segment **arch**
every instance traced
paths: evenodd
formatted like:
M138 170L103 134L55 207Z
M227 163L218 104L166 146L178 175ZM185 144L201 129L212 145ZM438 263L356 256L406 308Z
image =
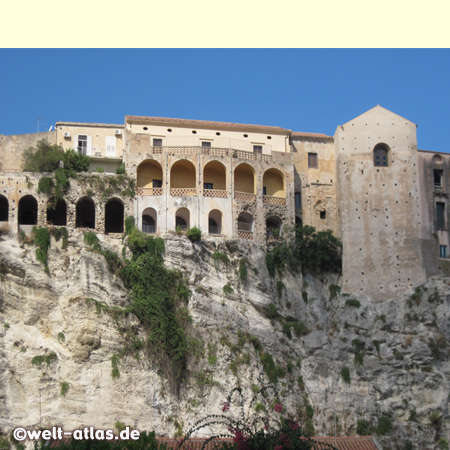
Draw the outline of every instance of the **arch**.
M19 204L19 212L18 221L19 225L36 225L38 216L38 204L36 199L31 195L26 195L20 199Z
M109 199L105 206L105 233L123 233L124 227L124 205L120 200L116 199Z
M163 180L163 173L162 168L158 161L154 160L145 160L138 166L137 171L137 188L161 188Z
M374 162L374 166L379 167L385 167L389 166L389 148L386 144L382 143L378 143L374 148L373 152Z
M209 234L218 234L218 235L222 234L222 212L216 209L210 211L208 218L208 224Z
M236 167L234 171L234 190L240 192L254 194L256 194L256 184L255 179L256 175L255 171L253 167L245 163L242 163Z
M203 175L204 189L225 190L227 189L226 182L226 168L221 162L217 161L209 161L204 167L203 171Z
M441 155L435 154L432 158L432 163L439 165L442 163L443 159Z
M4 195L0 195L0 222L7 222L9 219L9 203L7 199Z
M175 226L176 230L180 230L182 231L186 230L191 227L190 226L190 211L186 208L179 208L176 213L175 220Z
M149 207L144 210L142 216L142 230L144 233L148 233L152 234L157 232L157 213L155 209Z
M90 228L95 229L95 205L92 199L88 197L84 197L79 199L76 205L76 228Z
M67 222L67 207L66 203L63 199L59 199L56 205L50 204L47 205L47 224L51 224L57 226L66 226Z
M241 231L248 231L252 232L253 230L253 216L250 214L245 212L241 212L238 217L238 230Z
M279 170L274 168L272 168L265 171L263 177L263 183L264 195L276 197L286 198L284 186L284 177L283 173Z
M266 236L269 237L277 237L281 235L281 227L282 223L280 219L277 217L271 216L266 219Z
M170 188L196 188L196 172L194 164L190 161L183 159L177 161L172 165L170 175Z

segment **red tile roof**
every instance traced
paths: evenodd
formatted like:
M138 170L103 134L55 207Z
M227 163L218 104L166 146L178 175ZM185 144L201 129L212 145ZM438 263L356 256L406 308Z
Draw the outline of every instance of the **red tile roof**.
M333 140L333 137L320 133L316 133L296 132L292 132L291 134L291 138L295 140L306 140L310 139L329 140Z
M284 134L289 134L290 130L279 127L259 125L222 122L197 120L157 117L137 116L127 115L129 116L125 116L125 121L158 124L156 125L174 126L206 128L235 130L236 131L251 131Z

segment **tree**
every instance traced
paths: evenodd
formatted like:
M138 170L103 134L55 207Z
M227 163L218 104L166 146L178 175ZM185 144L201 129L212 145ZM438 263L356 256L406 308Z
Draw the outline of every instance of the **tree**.
M32 147L25 149L22 156L23 162L23 170L31 172L54 172L59 166L60 161L63 159L64 151L60 145L51 145L45 138L36 144L36 148Z

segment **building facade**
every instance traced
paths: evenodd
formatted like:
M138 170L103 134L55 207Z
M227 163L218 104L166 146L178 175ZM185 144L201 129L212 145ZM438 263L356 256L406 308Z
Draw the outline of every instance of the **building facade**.
M285 226L295 223L314 226L318 230L331 229L343 242L343 267L342 284L344 292L364 292L377 298L388 298L425 280L427 276L449 272L449 197L450 191L449 154L418 150L415 124L377 105L360 116L338 127L334 135L298 132L278 127L126 115L124 125L58 122L53 132L16 136L0 136L1 191L0 196L0 226L14 232L25 226L53 224L77 228L92 228L98 232L121 233L125 216L133 214L140 229L146 233L160 235L197 226L210 238L244 238L262 244L283 235ZM66 149L74 149L91 157L91 173L77 177L65 203L49 215L46 195L37 193L37 175L21 173L21 151L43 138ZM123 163L127 176L111 187L109 180ZM123 194L131 189L135 192L134 198Z

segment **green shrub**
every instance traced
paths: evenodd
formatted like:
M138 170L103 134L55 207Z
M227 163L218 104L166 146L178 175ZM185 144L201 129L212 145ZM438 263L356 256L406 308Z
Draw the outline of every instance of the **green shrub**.
M357 299L347 299L345 305L348 307L354 307L358 308L362 305L361 304Z
M248 266L248 259L246 258L241 258L239 262L239 280L244 281L247 279L248 275L247 264Z
M449 450L449 443L445 438L441 437L438 442L438 445L441 450Z
M363 366L363 355L359 353L356 353L354 358L354 362L355 366Z
M91 247L93 250L97 251L101 251L101 246L99 240L97 236L94 232L89 231L84 233L84 243Z
M202 234L201 230L197 227L192 227L187 230L186 235L191 242L196 242L201 240Z
M57 359L57 357L56 353L52 352L48 354L42 355L38 355L32 358L31 363L36 366L40 366L45 362L48 368L50 366L51 362Z
M217 268L216 264L220 262L221 263L225 265L227 265L231 262L230 261L227 255L223 253L215 251L212 255L212 259L214 260L214 264Z
M292 337L291 331L291 327L289 323L284 323L283 326L282 330L284 334L286 334L289 339L293 338Z
M266 409L262 403L258 402L259 403L256 403L255 407L255 411L258 412L266 412Z
M65 341L65 336L63 332L59 332L57 336L58 343L59 342L60 342L64 343Z
M116 174L121 175L125 174L126 172L125 163L122 163L116 170Z
M24 150L22 155L23 165L23 171L28 172L52 172L59 167L59 162L63 159L64 152L61 146L57 145L51 145L47 140L43 139L36 144L36 148L30 147Z
M120 376L120 372L118 368L119 357L115 354L113 354L111 358L111 362L112 370L111 375L113 379L121 377Z
M217 362L217 356L215 355L210 355L208 358L208 363L211 365L215 365Z
M272 357L269 353L265 352L263 352L260 356L261 362L263 366L263 368L270 382L274 385L276 385L278 380L278 375L277 368L274 361Z
M284 283L280 280L278 280L277 283L277 291L278 299L282 299L283 289L285 289Z
M49 276L50 274L48 266L48 250L50 247L50 233L47 228L39 227L33 227L34 239L34 244L38 246L35 253L37 260L41 262L44 265L45 271Z
M278 313L276 307L272 302L270 305L269 303L269 308L268 310L267 317L272 320L277 318L278 317Z
M68 150L64 153L63 158L64 168L69 176L73 177L77 173L82 172L86 172L89 170L89 166L91 161L91 158L78 152L74 150Z
M226 296L227 295L234 293L234 291L232 287L231 288L230 284L227 284L223 286L223 292Z
M367 420L363 419L359 419L357 422L356 430L356 434L357 434L361 436L366 436L371 435L373 431L373 427L371 425Z
M376 429L376 433L379 435L384 435L388 434L392 431L393 425L392 427L392 422L390 417L386 415L382 415L378 420L378 423Z
M291 321L290 323L294 332L297 337L304 336L310 333L311 331L303 322L299 321Z
M66 228L64 227L57 227L59 228L54 228L53 233L54 236L56 241L58 242L61 238L63 239L62 246L63 249L67 248L68 244L68 232Z
M348 368L347 367L343 367L341 370L341 376L343 380L346 384L350 384L350 372Z
M43 193L49 196L52 192L54 187L54 183L53 178L47 177L42 177L39 179L38 186L38 190L37 188L38 193Z
M61 382L60 385L60 392L61 396L65 397L69 389L69 383L67 382Z
M302 297L305 303L308 304L308 295L307 291L303 291L302 293Z
M341 287L337 285L333 284L332 283L329 287L330 297L329 295L329 300L332 301L336 296L340 294L341 290Z
M93 170L97 173L104 173L105 171L106 170L102 167L98 167Z

